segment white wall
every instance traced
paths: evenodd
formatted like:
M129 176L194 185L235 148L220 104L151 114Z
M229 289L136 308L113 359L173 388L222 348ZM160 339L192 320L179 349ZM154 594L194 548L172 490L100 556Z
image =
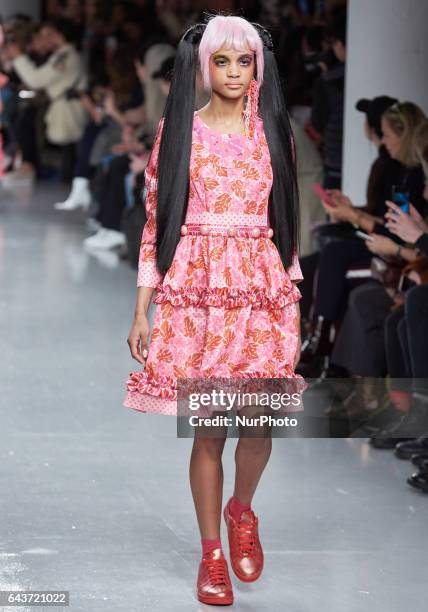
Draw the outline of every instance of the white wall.
M371 98L380 95L390 95L402 102L407 100L415 102L428 114L428 0L348 0L348 29L347 46L348 50L346 86L343 186L344 192L350 195L355 203L364 204L366 181L370 165L375 156L376 150L363 135L364 115L355 110L355 104L358 99L365 97Z
M0 14L3 18L8 17L16 13L23 13L28 15L36 19L40 17L40 0L0 0Z

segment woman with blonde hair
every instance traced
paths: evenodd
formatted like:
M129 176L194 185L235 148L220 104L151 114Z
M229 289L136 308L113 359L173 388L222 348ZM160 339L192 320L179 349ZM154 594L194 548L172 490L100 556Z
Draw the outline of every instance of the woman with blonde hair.
M354 239L333 241L326 245L321 253L314 306L312 330L303 343L302 359L310 364L312 375L325 374L330 366L330 357L335 339L336 328L347 307L348 287L346 275L349 268L357 264L363 268L368 268L373 257L372 253L383 255L406 254L399 243L395 241L384 224L383 219L378 219L352 207L351 201L342 194L330 191L331 202L322 202L327 213L335 220L349 219L356 230L362 230L370 235L370 240L365 242L356 236ZM422 195L424 178L422 170L412 145L416 128L425 118L424 112L413 102L394 103L381 116L382 143L392 159L397 162L397 168L390 180L389 187L390 191L385 200L393 197L393 191L406 192L417 210L421 212L426 206ZM351 357L349 352L344 356L345 361Z
M399 161L405 166L409 168L416 166L420 163L416 151L414 144L414 140L416 128L426 119L425 113L419 106L411 102L397 102L385 111L382 117L381 123L383 135L383 142L391 156Z

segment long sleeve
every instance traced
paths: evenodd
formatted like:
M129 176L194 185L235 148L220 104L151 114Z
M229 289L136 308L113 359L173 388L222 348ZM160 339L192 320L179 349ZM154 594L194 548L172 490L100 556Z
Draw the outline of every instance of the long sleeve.
M155 139L148 164L145 171L145 179L146 193L145 204L147 220L144 226L141 240L139 256L137 282L137 287L150 287L155 288L162 280L165 274L161 274L156 265L156 216L157 194L157 163L161 136L163 125L163 118L160 119Z
M428 233L424 233L415 243L415 246L421 251L424 256L428 258Z
M53 100L62 95L71 88L81 89L84 84L86 76L84 72L80 56L72 46L68 44L59 50L51 55L47 61L41 66L36 66L27 55L21 55L15 58L12 63L14 69L23 82L32 89L44 89L51 100Z
M36 90L39 89L43 89L49 86L62 75L59 71L55 69L51 62L48 61L42 65L38 67L25 55L20 55L13 60L12 64L14 69L18 75L26 85L26 86Z

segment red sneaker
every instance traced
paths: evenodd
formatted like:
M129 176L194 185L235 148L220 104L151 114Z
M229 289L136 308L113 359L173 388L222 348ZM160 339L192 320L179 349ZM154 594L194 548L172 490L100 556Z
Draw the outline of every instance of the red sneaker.
M233 593L226 559L225 559L219 547L204 556L200 562L197 583L197 599L203 603L217 605L228 605L233 604Z
M230 515L229 510L230 498L224 509L224 516L228 532L230 559L233 571L238 578L245 582L252 582L258 579L263 569L264 561L264 556L258 534L258 519L252 510L244 511L241 516L241 520L238 522Z

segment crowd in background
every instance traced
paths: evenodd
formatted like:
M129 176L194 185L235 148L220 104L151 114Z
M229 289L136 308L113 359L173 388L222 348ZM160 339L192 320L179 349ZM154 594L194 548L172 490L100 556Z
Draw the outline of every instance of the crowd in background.
M301 264L305 278L302 286L302 329L304 338L299 372L320 381L330 378L348 378L354 383L327 414L332 418L362 419L376 448L395 448L398 455L414 458L421 470L412 484L428 491L428 352L424 340L428 335L428 227L427 223L428 129L424 110L410 100L401 101L380 90L375 98L358 100L355 111L361 119L361 128L378 152L368 177L360 176L366 186L366 202L353 202L342 190L343 127L347 47L346 8L343 2L292 1L278 4L267 1L219 2L217 9L239 13L270 28L295 136L301 204ZM145 220L144 171L170 86L176 45L186 28L205 17L204 7L193 1L183 11L181 2L66 0L45 3L45 20L37 23L22 14L3 22L0 43L0 82L4 180L26 179L40 181L57 177L71 186L66 200L52 204L59 211L85 210L90 235L84 240L85 247L100 250L120 249L132 266L137 267L141 233ZM196 85L196 111L209 100L198 74Z

